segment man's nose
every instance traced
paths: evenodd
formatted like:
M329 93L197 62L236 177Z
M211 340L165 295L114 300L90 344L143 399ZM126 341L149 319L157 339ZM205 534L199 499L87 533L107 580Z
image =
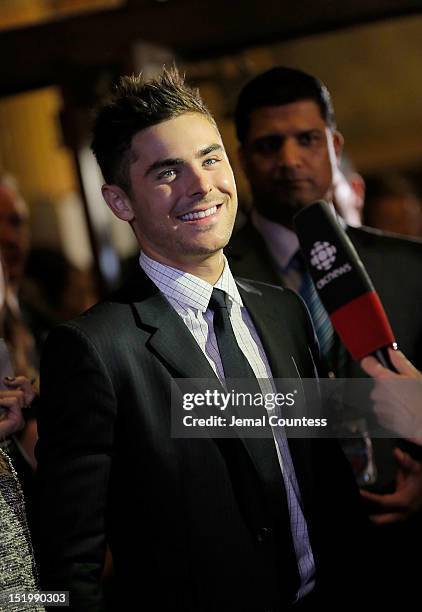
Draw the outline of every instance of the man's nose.
M187 192L188 196L203 196L209 193L212 189L212 185L210 179L209 174L206 170L202 169L195 169L190 173L188 181Z
M281 145L278 151L277 159L277 163L281 166L290 167L298 167L301 163L301 153L300 148L294 140L286 139Z

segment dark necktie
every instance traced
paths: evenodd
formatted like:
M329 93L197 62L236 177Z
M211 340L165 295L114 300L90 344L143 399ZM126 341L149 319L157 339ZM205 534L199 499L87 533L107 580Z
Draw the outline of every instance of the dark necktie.
M257 390L259 393L259 386L257 382L253 371L248 361L238 345L231 323L230 318L225 299L226 293L219 289L213 288L212 295L209 304L209 309L214 312L213 325L219 351L223 366L225 378L250 379L255 379Z
M225 378L246 379L247 391L255 393L260 391L258 382L248 361L238 345L231 323L225 299L226 295L224 291L214 288L209 304L209 309L214 312L213 324L219 351L223 366ZM292 485L289 478L281 483L284 489L283 496L284 503L276 520L279 526L278 536L282 542L280 555L283 560L283 577L284 581L283 590L287 600L291 601L294 597L300 581L295 550L292 538L289 511L298 514L296 498L291 490ZM219 445L234 470L232 465L238 465L239 469L235 478L241 482L245 479L244 460L239 461L239 455L242 456L241 449L237 448L234 440L222 440ZM254 439L254 444L260 451L262 460L266 461L274 450L273 441L269 439ZM275 433L279 443L284 465L290 465L291 460L285 436L278 427ZM250 510L256 501L249 498L245 504ZM292 507L287 503L288 498ZM244 494L240 493L239 497Z

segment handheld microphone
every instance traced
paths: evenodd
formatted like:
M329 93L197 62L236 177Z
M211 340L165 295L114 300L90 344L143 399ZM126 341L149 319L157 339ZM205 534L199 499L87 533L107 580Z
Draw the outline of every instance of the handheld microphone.
M334 328L353 358L359 361L365 356L373 355L386 367L395 371L388 354L388 346L397 350L397 345L391 326L379 297L352 243L335 217L329 205L323 201L318 201L296 214L294 223L305 262L321 301L327 312Z

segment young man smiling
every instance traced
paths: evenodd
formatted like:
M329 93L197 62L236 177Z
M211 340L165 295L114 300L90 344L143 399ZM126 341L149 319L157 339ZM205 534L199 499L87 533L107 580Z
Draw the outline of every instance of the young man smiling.
M129 174L130 188L129 194L116 184L104 185L103 195L108 205L118 217L131 223L133 230L144 253L160 263L178 268L205 279L214 284L222 273L224 265L222 249L228 242L233 227L237 206L237 198L234 177L219 133L213 120L206 115L193 112L185 113L138 132L132 139Z
M42 364L43 407L40 415L39 470L41 501L41 571L44 588L70 591L70 609L86 612L104 610L100 578L107 541L113 554L119 609L191 612L257 612L263 610L313 609L319 596L328 610L331 602L345 609L337 597L349 577L359 520L358 495L339 447L329 441L272 439L179 439L170 437L171 382L176 377L224 381L229 362L219 343L234 337L236 360L245 360L254 379L314 377L317 348L306 310L295 294L265 285L235 282L222 252L233 228L237 202L235 182L218 129L198 93L187 87L176 71L165 71L155 81L145 82L140 78L123 78L110 101L99 110L94 129L93 149L104 175L103 196L114 213L132 226L141 250L139 269L128 286L72 322L59 326L48 338ZM230 319L219 339L214 302L216 293L223 298ZM325 476L328 472L339 483L332 503Z

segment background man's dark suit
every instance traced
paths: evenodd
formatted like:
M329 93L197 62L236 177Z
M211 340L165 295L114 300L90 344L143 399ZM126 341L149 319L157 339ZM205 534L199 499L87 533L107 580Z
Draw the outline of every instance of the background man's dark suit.
M273 440L219 443L210 439L171 439L170 434L170 383L172 377L214 377L211 368L184 323L151 281L140 270L133 283L112 299L101 303L74 321L58 327L48 338L42 363L42 407L39 420L40 442L38 450L41 503L41 563L43 588L70 589L72 609L86 612L103 610L97 576L101 574L106 538L111 545L119 588L120 608L149 610L195 612L283 610L284 549L282 519L287 520L280 469ZM337 586L346 600L350 594L344 585L352 576L350 567L355 563L354 550L365 526L352 477L343 456L333 441L294 440L290 445L302 495L320 583L334 593ZM265 348L274 377L313 377L316 351L313 332L304 305L294 293L263 285L243 282L238 286Z

